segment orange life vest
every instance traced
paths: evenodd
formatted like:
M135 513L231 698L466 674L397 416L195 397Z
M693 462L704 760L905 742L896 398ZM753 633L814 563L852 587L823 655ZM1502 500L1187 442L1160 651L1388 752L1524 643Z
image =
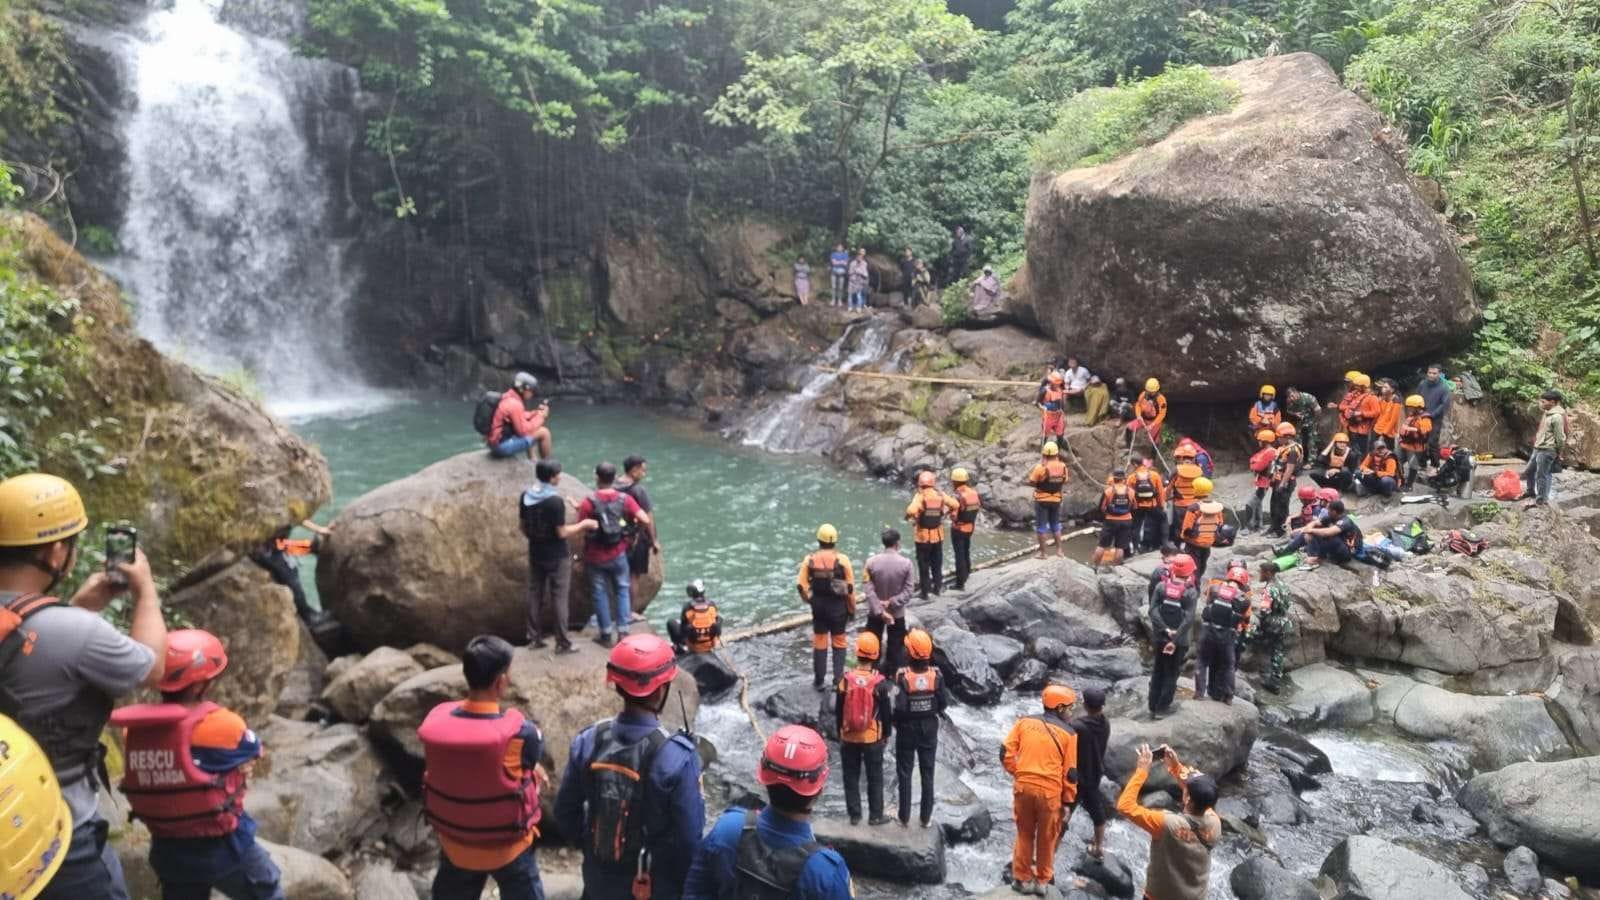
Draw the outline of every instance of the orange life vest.
M1329 451L1329 468L1334 469L1341 469L1346 467L1346 463L1350 454L1350 448L1348 443L1342 451L1335 445Z
M1132 517L1134 499L1132 492L1125 484L1118 483L1107 487L1104 493L1102 508L1106 521L1130 521Z
M519 734L524 720L520 712L512 708L495 717L454 714L461 702L446 702L432 708L417 733L425 749L426 768L423 777L424 812L438 834L467 845L496 846L524 838L540 819L539 784L534 770L514 779L506 769L507 744Z
M908 667L899 669L896 675L896 682L905 697L905 711L908 716L918 718L926 718L937 714L937 696L941 677L938 667L929 666L926 670L918 672Z
M1066 465L1058 459L1050 459L1042 464L1043 476L1035 485L1035 499L1046 502L1059 502L1061 493L1069 477Z
M941 529L946 511L944 494L935 488L925 488L918 492L921 503L921 509L916 520L916 525L919 529L930 531Z
M277 550L291 556L305 556L314 553L315 541L308 540L280 538L275 540L275 546Z
M842 592L838 589L845 577L844 568L835 551L827 549L819 549L810 554L808 561L809 579L813 602L820 599L841 601L845 600L848 592Z
M1214 545L1217 538L1218 531L1225 523L1224 507L1219 503L1208 501L1199 504L1189 513L1184 524L1182 536L1186 544L1207 549Z
M1174 506L1180 509L1185 509L1194 503L1195 499L1193 487L1194 480L1203 476L1203 470L1195 463L1181 463L1176 466L1171 484L1175 496L1173 502Z
M1399 440L1401 448L1411 452L1419 452L1426 449L1429 434L1432 428L1431 417L1422 412L1413 416L1407 417L1402 424L1399 436Z
M961 485L955 488L956 497L959 507L952 527L954 531L970 534L974 532L976 519L981 508L981 498L977 491L969 486Z
M694 653L705 653L714 650L716 639L713 632L720 619L719 611L715 605L708 603L703 610L692 605L683 615L692 634L686 643L689 650Z
M1157 507L1161 500L1161 486L1158 477L1147 467L1141 466L1130 479L1135 501L1135 508L1140 509L1152 509Z
M131 705L116 710L109 719L112 725L128 728L124 752L125 771L120 787L129 800L132 816L144 822L153 836L163 838L215 838L234 833L244 806L246 780L242 767L220 775L206 772L196 765L191 744L192 733L201 720L221 707L207 701L191 708L173 703Z
M1249 419L1253 430L1268 429L1274 429L1283 419L1275 401L1264 404L1259 400L1252 405L1249 414Z

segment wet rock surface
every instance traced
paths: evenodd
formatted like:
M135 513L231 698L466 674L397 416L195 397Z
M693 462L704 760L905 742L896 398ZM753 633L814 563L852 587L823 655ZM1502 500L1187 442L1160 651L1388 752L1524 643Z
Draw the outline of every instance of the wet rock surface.
M1536 849L1540 858L1561 869L1585 879L1600 879L1600 804L1593 802L1600 785L1600 756L1566 761L1542 763L1521 762L1474 778L1461 790L1460 801L1484 826L1494 843L1511 849L1522 844Z
M1449 869L1397 844L1367 836L1354 836L1344 840L1330 853L1320 873L1333 884L1332 896L1336 900L1416 900L1423 897L1440 900L1471 900Z

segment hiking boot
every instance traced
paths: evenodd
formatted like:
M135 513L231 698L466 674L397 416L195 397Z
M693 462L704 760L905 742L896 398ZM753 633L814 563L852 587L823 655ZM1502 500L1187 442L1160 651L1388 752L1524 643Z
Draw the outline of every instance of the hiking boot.
M534 638L527 645L527 649L543 649L548 646L547 642L542 638Z
M1049 888L1047 884L1040 882L1035 882L1033 885L1032 894L1036 896L1047 896L1049 892Z
M868 824L875 827L885 825L893 820L888 816L880 813L869 818Z
M851 813L849 816L849 824L852 826L857 826L861 823L862 817L859 813Z
M930 827L931 823L931 817L922 817L920 820L921 827L926 828Z
M1030 881L1022 881L1014 880L1011 885L1012 892L1025 895L1032 894L1035 883Z
M554 651L556 655L565 655L576 654L578 651L576 647L569 642L563 643L557 645Z
M610 648L614 646L616 642L615 637L610 632L601 631L593 638L594 642L603 647Z

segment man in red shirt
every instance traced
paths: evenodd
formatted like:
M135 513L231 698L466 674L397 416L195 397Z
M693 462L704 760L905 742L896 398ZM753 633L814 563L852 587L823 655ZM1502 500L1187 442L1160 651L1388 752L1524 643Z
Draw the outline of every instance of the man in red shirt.
M584 564L590 579L592 597L599 628L595 641L603 646L614 646L622 633L628 629L631 616L631 601L625 525L629 520L647 528L652 521L632 497L614 488L617 470L614 464L603 462L596 467L596 491L581 502L578 508L578 521L592 519L599 524L585 534Z
M537 446L538 458L550 458L553 446L552 435L546 424L549 413L548 401L543 401L530 408L537 393L538 380L528 372L520 372L515 376L513 387L505 392L496 409L486 440L491 455L495 457L509 457L525 453L532 459Z

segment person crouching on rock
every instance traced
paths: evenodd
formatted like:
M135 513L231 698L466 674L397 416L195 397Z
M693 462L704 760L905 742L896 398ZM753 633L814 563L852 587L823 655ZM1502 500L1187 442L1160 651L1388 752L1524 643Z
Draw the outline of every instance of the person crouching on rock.
M1044 444L1041 462L1034 466L1027 478L1027 483L1034 488L1034 501L1038 547L1037 558L1044 559L1048 540L1053 536L1057 558L1065 558L1064 548L1061 543L1061 510L1063 490L1070 477L1066 464L1059 459L1059 447L1054 441Z
M898 818L903 827L908 825L911 813L911 777L914 766L920 773L920 820L923 827L929 827L935 798L934 787L940 716L949 705L950 699L940 671L931 664L933 641L927 632L919 628L912 631L905 637L908 665L894 674L894 685L898 689L894 699L895 750L898 791Z
M1181 764L1175 752L1165 745L1159 748L1169 772L1182 788L1182 812L1174 812L1143 808L1138 801L1156 754L1148 744L1142 744L1138 751L1136 767L1118 799L1117 810L1125 818L1151 835L1150 856L1143 895L1146 900L1203 900L1207 897L1211 852L1221 839L1221 821L1214 809L1218 789L1213 779Z
M1065 685L1046 685L1041 694L1044 714L1019 719L1005 738L1001 759L1006 771L1014 777L1013 798L1016 833L1012 862L1012 891L1045 897L1054 878L1054 858L1069 809L1076 799L1078 784L1077 761L1077 736L1067 720L1077 699L1073 690Z
M162 703L125 706L112 713L110 724L127 729L124 744L125 773L120 787L129 800L131 816L144 822L151 833L149 860L167 898L209 897L213 889L232 897L284 898L279 869L255 839L256 824L243 809L248 775L262 752L261 743L239 715L204 698L228 664L227 654L218 638L204 630L184 629L168 633L164 674L158 686Z
M826 744L818 733L803 725L784 725L767 740L757 770L757 781L766 788L768 803L762 811L734 807L724 812L698 847L684 887L683 900L718 900L729 897L752 900L850 900L854 895L848 868L839 853L816 842L809 821L813 804L825 785L828 773Z
M878 638L869 631L859 633L856 643L856 665L839 680L836 687L835 718L841 744L840 750L847 810L852 825L859 824L861 817L860 779L862 766L866 767L869 825L878 826L890 821L883 811L883 772L884 750L891 732L891 682L876 670L881 647Z
M529 408L537 394L538 381L536 377L526 372L520 372L515 375L513 386L505 392L496 408L486 440L491 456L502 458L525 454L532 460L537 449L538 458L547 458L553 453L553 439L548 426L549 406L547 400Z
M488 879L493 878L503 899L542 900L543 890L533 843L539 834L540 794L545 775L539 767L544 750L542 734L537 724L515 709L502 709L502 699L508 687L513 647L498 636L481 635L470 640L461 660L468 691L466 700L441 703L430 711L418 731L427 758L422 790L425 814L438 836L442 852L431 895L439 900L474 900L481 895Z
M1187 654L1197 601L1196 563L1189 555L1180 553L1173 556L1158 579L1153 581L1150 592L1149 625L1154 655L1148 702L1152 718L1163 718L1169 711L1175 695L1176 684Z
M713 652L722 634L722 623L719 608L708 598L703 580L695 579L686 588L688 599L682 609L679 618L667 622L667 629L677 655Z
M801 599L811 607L813 642L813 686L818 692L826 690L830 645L832 650L832 679L835 684L843 675L845 661L846 633L856 607L853 570L849 558L836 550L838 534L834 526L824 523L817 532L818 549L802 559L797 580L797 590Z

